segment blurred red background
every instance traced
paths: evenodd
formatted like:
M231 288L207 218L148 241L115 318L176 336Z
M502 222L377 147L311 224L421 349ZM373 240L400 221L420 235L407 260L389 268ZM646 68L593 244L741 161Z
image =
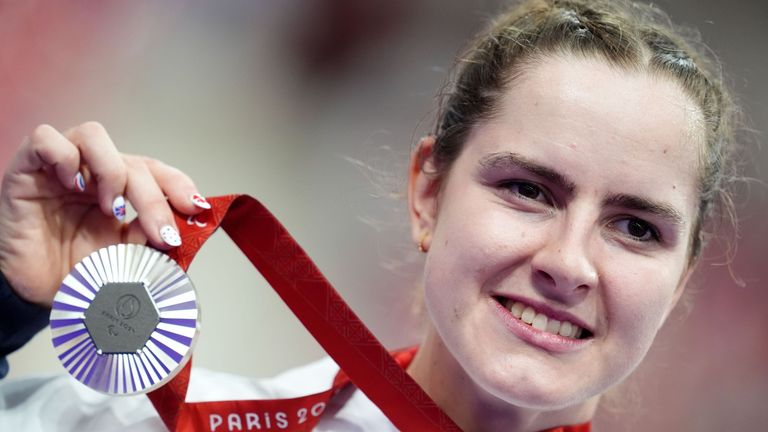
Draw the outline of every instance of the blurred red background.
M124 151L151 154L181 167L213 194L248 191L270 201L308 244L310 252L372 329L393 348L418 339L416 318L408 318L407 302L418 267L400 252L411 247L404 227L405 215L385 199L390 191L368 176L403 178L402 166L415 137L429 129L434 98L461 44L497 9L497 2L306 0L210 3L191 1L168 4L139 2L1 2L0 12L0 167L5 165L24 136L43 121L61 129L90 119L104 122ZM675 21L699 27L705 42L719 55L731 86L741 100L748 122L741 134L746 175L756 180L738 189L740 232L736 257L725 266L727 239L713 242L694 283L691 308L672 317L641 368L609 397L596 422L597 430L723 431L762 430L768 422L768 312L767 228L763 221L768 205L765 182L768 153L759 149L762 129L768 122L765 43L768 38L768 7L765 2L667 1L659 3ZM46 356L31 346L11 358L15 375L61 370L54 365L23 360ZM203 365L247 374L252 366L246 360L217 363L200 354ZM256 373L272 373L287 364L278 356L269 366L255 367ZM299 361L319 355L313 347ZM359 172L355 160L369 166ZM208 319L217 320L215 308Z

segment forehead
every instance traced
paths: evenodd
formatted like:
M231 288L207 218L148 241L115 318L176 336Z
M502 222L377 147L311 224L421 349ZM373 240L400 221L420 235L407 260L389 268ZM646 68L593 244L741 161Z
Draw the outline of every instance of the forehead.
M644 148L660 141L680 143L688 150L696 147L696 143L703 137L702 115L695 104L672 78L662 73L639 68L633 69L614 66L599 58L564 55L544 57L532 61L516 79L502 101L502 108L513 111L527 103L526 112L550 116L565 115L573 121L583 121L582 126L590 126L636 141Z
M699 146L703 143L700 111L672 79L647 72L619 69L599 59L567 57L543 58L528 66L512 83L501 99L499 109L492 118L474 129L469 138L465 151L480 157L484 154L501 151L512 151L545 163L576 181L576 186L614 193L635 193L674 200L679 207L693 207L697 201L699 169Z

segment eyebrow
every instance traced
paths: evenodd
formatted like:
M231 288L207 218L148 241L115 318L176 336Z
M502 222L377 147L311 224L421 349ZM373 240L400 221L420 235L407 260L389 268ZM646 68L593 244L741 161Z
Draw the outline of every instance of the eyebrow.
M545 179L563 189L570 195L576 190L575 183L567 177L553 169L530 160L518 154L511 152L497 152L487 155L480 159L479 164L483 169L512 169L514 168L523 169Z
M576 189L575 183L566 176L553 169L533 161L513 152L496 152L480 158L479 165L484 169L523 169L549 181L572 195ZM684 219L679 211L669 204L658 202L638 196L625 194L615 194L605 198L602 204L606 206L619 207L644 212L668 221L673 224L679 226L684 225Z
M608 196L603 202L603 205L608 206L620 207L643 212L651 214L666 220L678 226L682 226L684 219L680 212L670 205L653 201L637 196L622 194Z

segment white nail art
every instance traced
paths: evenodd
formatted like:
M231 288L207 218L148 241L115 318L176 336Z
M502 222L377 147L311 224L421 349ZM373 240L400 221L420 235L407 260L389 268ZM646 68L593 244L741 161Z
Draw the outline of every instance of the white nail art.
M75 177L74 179L74 183L76 190L80 192L84 192L85 190L85 182L84 177L81 172L78 172Z
M169 225L164 225L160 230L160 234L165 243L171 246L176 247L182 245L181 237L176 229Z
M126 205L124 197L121 194L114 199L112 206L113 215L118 221L123 222L126 216Z
M196 206L203 209L211 209L211 206L206 199L202 196L198 194L194 194L190 196L190 198L191 202Z

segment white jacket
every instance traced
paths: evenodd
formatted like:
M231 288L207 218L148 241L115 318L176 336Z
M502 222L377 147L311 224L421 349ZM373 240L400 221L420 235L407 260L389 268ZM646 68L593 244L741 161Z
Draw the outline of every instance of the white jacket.
M147 396L109 396L93 391L67 375L0 380L0 431L28 432L72 431L165 431L166 429ZM269 379L251 379L230 374L193 368L187 398L189 402L246 399L272 399L302 396L327 390L339 368L331 358L325 358L305 366L291 370ZM315 431L393 431L397 430L383 414L361 391L350 385L331 400ZM227 432L231 430L225 419L213 432ZM241 430L248 431L243 420ZM238 430L235 422L232 430Z

